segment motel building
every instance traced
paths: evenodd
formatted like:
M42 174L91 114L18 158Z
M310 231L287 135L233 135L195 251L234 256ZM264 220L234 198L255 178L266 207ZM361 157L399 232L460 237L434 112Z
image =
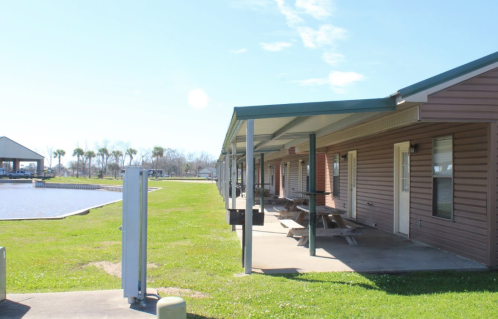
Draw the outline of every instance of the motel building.
M241 170L246 196L246 211L250 210L254 201L253 184L262 185L273 195L280 198L296 196L308 191L310 217L312 221L317 205L345 210L344 220L406 238L492 267L498 265L497 209L498 89L498 52L484 57L401 89L386 97L372 99L235 107L229 125L218 162L218 188L228 208L233 207L229 195L230 179L237 180L237 171ZM252 236L250 220L246 218L246 273L250 272ZM310 222L309 245L301 249L310 249L310 255L314 256L316 224Z

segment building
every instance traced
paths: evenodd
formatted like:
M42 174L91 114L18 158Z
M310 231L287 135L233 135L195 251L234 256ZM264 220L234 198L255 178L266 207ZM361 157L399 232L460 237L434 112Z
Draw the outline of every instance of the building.
M207 178L208 179L212 179L217 177L216 172L216 168L211 167L209 168L205 168L199 171L198 176L199 177Z
M27 148L4 136L0 138L0 161L3 167L3 162L11 162L14 171L20 169L21 162L37 162L36 174L43 174L44 166L44 157L41 155Z
M477 261L489 266L498 266L497 208L498 90L498 52L401 89L387 98L243 107L235 107L219 160L220 179L218 186L227 204L229 167L235 164L251 171L255 159L255 181L267 183L271 193L281 197L306 190L311 176L316 179L315 188L331 194L316 197L316 205L325 205L346 210L349 219L388 232L397 234Z

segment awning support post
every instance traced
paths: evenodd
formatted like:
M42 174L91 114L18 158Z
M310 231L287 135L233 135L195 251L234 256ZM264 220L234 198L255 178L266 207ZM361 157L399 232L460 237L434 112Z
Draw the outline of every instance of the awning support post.
M236 209L236 196L237 176L237 162L236 158L237 154L236 149L236 144L235 140L232 144L232 154L231 179L231 184L232 198L231 207L232 209ZM236 231L236 226L232 224L232 231Z
M261 153L260 156L260 212L263 213L264 213L264 153Z
M254 119L248 119L246 125L246 182L247 180L246 197L245 222L245 243L244 266L244 270L245 274L251 274L252 272L252 212L254 201Z
M316 135L313 133L309 135L309 164L310 168L309 177L309 209L310 213L309 230L309 250L310 256L316 256Z

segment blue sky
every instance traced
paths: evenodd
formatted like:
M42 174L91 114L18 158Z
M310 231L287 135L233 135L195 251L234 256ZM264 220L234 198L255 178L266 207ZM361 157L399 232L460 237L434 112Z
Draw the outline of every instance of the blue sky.
M77 145L90 148L106 139L112 144L118 141L129 142L135 149L146 149L158 145L193 152L205 151L218 156L234 106L384 97L403 87L497 51L498 1L420 1L238 0L185 1L3 1L0 10L0 134L41 152L50 146L71 152Z

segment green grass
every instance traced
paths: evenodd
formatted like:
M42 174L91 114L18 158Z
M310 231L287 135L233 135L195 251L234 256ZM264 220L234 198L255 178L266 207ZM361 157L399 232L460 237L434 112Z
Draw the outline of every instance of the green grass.
M214 184L150 181L149 185L163 188L149 194L148 261L159 267L148 271L148 287L176 287L198 291L210 297L206 298L185 297L191 318L439 318L497 318L496 306L498 302L498 272L434 272L397 275L385 275L346 273L314 273L306 274L233 276L244 271L240 266L240 245L235 235L225 223L224 207ZM88 263L102 261L119 262L121 254L121 234L118 228L121 224L121 203L115 203L93 211L87 216L74 216L63 220L0 222L0 245L7 248L7 284L9 293L109 289L120 289L120 280L94 267L85 267ZM119 181L60 178L51 182L121 184Z

